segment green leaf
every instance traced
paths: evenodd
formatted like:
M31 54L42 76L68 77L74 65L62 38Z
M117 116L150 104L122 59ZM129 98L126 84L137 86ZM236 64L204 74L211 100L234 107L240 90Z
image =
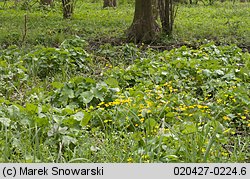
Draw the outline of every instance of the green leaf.
M197 128L195 124L191 122L187 122L183 124L183 128L182 133L184 134L188 134L197 132Z
M83 127L86 126L89 122L91 118L91 114L87 112L84 112L84 116L81 122L80 121L80 125Z
M11 120L8 118L0 118L0 121L4 126L8 127L10 124Z
M225 74L224 73L222 70L215 70L214 73L221 76Z
M146 129L149 133L150 132L153 130L157 123L153 118L148 118L148 120L147 118L145 122L146 128Z
M87 104L88 103L93 99L94 95L93 96L92 92L88 91L84 92L82 92L80 96L81 96L83 103Z
M41 114L40 112L39 117L35 117L35 121L38 126L46 126L49 124L49 120L50 119L46 118L45 114L43 117Z
M75 144L77 141L78 140L70 136L63 136L62 139L62 144L67 146L72 143Z
M58 82L54 82L50 84L53 86L51 87L59 89L63 87L65 85L62 83Z
M94 79L88 77L86 78L85 79L86 83L88 83L92 84L96 83Z
M105 93L101 91L96 88L92 88L91 91L92 92L94 97L101 100L102 102L104 100L103 93Z
M105 83L111 87L116 88L114 87L119 87L119 85L118 81L114 78L109 78L105 80Z
M66 97L71 98L71 99L75 97L74 95L74 91L71 89L67 87L65 88L63 88L62 93L63 96Z
M172 112L168 112L166 115L166 117L173 118L175 115L176 114Z
M37 105L35 105L31 103L26 103L26 110L31 113L33 114L38 113L38 109Z
M77 112L77 113L73 115L73 118L78 121L81 121L84 117L84 113L82 112Z

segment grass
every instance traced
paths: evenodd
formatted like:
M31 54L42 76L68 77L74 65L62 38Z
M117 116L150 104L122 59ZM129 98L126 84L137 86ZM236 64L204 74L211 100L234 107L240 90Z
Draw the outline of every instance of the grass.
M249 47L249 3L218 3L212 6L194 5L196 6L180 5L173 37L168 39L163 35L151 46L172 46L187 45L167 51L154 49L144 44L128 44L124 42L115 46L111 45L113 38L124 38L124 32L132 22L133 14L133 4L121 1L117 9L102 9L101 1L77 1L73 20L62 20L59 3L52 9L40 9L36 4L28 10L6 8L0 10L0 110L0 162L157 162L249 162L250 104L249 91L250 73L250 54L244 49ZM25 13L28 18L28 28L24 43L22 44Z
M90 1L83 3L79 1L76 6L74 16L72 20L63 20L61 13L60 4L56 4L54 9L43 10L36 5L29 10L23 10L7 9L1 10L1 35L0 40L1 44L20 44L23 35L24 25L24 15L27 14L28 18L28 26L26 42L27 44L34 45L40 44L48 46L56 46L62 42L65 38L69 38L77 35L87 40L91 39L114 38L124 37L125 31L130 25L132 22L134 9L132 4L122 4L115 9L103 9L100 1L93 3ZM250 24L249 3L236 3L234 4L227 2L222 4L218 3L212 6L197 5L195 6L179 5L178 12L175 22L175 28L173 36L173 39L170 40L162 35L162 42L158 43L165 43L165 44L177 42L194 43L198 40L203 41L204 39L213 40L221 44L229 44L234 43L244 47L249 47L250 39L250 29L249 31Z

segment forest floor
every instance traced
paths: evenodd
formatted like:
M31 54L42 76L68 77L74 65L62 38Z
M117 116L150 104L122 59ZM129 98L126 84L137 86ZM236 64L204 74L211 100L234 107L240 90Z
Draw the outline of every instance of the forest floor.
M217 2L213 5L179 5L172 38L161 33L156 40L150 44L126 42L126 32L133 20L134 4L121 0L117 8L102 8L102 1L85 0L77 1L73 18L69 20L62 20L61 5L57 2L53 8L42 8L34 1L16 6L10 3L0 2L0 152L0 162L168 162L250 162L250 56L249 52L250 42L250 3Z

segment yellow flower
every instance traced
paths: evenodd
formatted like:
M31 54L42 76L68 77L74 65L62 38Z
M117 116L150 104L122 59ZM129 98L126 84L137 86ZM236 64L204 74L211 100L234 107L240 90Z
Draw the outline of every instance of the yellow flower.
M146 118L142 118L139 120L143 123L145 119Z
M98 104L100 106L104 104L104 102L102 102Z
M199 105L196 106L200 109L204 107L200 105Z
M250 127L250 123L249 122L248 127Z
M128 158L127 161L128 163L132 163L133 161L133 159L132 158Z
M226 157L230 154L226 152L222 152L222 155Z
M149 107L153 105L154 104L150 101L146 101L146 102Z
M136 124L134 125L137 127L140 125Z
M241 116L241 119L246 119L246 116Z
M221 103L222 101L222 99L217 99L217 103Z
M163 83L163 86L167 86L168 84L168 83L167 81L164 85Z
M231 119L227 116L223 116L223 119L225 120L229 120Z
M196 106L190 106L188 108L192 109Z

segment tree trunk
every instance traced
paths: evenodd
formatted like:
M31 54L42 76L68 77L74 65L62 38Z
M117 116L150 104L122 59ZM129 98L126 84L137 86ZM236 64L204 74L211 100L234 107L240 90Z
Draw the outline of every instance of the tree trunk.
M117 4L116 0L104 0L104 3L103 8L108 7L116 7L117 5Z
M159 5L159 8L160 16L162 27L163 32L170 36L172 35L173 27L175 15L175 10L173 2L173 0L160 0L158 1Z
M71 18L73 13L73 0L62 0L63 12L63 18L66 19Z
M138 42L150 42L154 40L156 33L158 29L158 24L157 26L156 20L153 14L152 3L154 1L150 0L136 0L135 5L135 10L133 22L131 26L128 30L128 39L131 40L132 40L137 43Z

